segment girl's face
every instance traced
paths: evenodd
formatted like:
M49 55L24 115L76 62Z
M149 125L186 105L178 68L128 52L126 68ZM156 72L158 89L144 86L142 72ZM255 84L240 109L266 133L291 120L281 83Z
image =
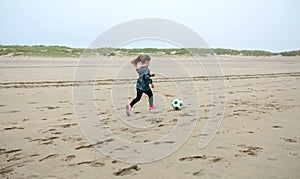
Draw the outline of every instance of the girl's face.
M143 65L145 66L149 66L150 64L150 60L146 60L148 61L145 61Z

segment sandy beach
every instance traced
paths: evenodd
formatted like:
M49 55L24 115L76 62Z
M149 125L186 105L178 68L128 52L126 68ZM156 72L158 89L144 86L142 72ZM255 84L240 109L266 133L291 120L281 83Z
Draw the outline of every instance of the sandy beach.
M181 73L167 63L166 57L153 57L150 68L157 75L153 80L155 84L154 93L155 100L160 106L156 114L149 113L147 106L147 99L145 95L133 111L137 118L128 117L128 124L152 125L146 128L133 127L121 121L120 116L125 118L125 104L135 96L134 83L137 76L134 70L129 63L132 57L112 57L102 64L102 68L93 79L87 79L74 84L74 75L79 59L73 58L4 57L0 58L0 164L0 178L144 178L300 178L300 57L283 57L279 56L265 57L218 56L223 74L223 81L225 85L225 95L219 96L217 100L225 101L225 109L221 115L223 120L217 134L209 144L203 149L199 149L199 141L207 121L210 117L213 107L211 81L218 77L206 78L205 71L213 71L215 64L211 64L210 57L201 57L205 68L195 63L191 57L177 57L176 60L190 75L180 82ZM105 123L116 136L135 143L148 143L166 135L175 127L181 127L178 123L178 117L186 117L192 112L198 113L192 117L197 123L188 140L175 152L161 159L146 163L130 163L111 158L103 154L87 140L78 123L78 114L74 109L73 86L86 86L88 82L94 82L94 99L90 99L96 104L99 115L99 126ZM184 101L184 109L189 113L182 113L172 110L171 101L179 96L185 96L191 98L198 95L199 107L191 107ZM85 62L83 68L87 73L100 69L94 58ZM180 93L176 87L177 83L183 84L193 82L196 87L196 94L185 88ZM113 90L121 89L126 86L131 87L127 94L119 96L112 94ZM130 146L125 146L118 150L125 153ZM166 69L170 69L168 77L163 75ZM101 147L107 146L110 141L106 141ZM169 140L170 144L177 142ZM157 63L164 60L166 63ZM118 75L119 80L114 81Z

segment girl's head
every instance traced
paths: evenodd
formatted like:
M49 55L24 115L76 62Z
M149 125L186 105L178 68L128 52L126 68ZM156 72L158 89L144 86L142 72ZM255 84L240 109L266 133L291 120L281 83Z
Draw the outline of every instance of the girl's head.
M142 65L149 66L150 62L151 59L149 55L139 55L137 58L131 61L132 65L136 66L138 63L141 63Z

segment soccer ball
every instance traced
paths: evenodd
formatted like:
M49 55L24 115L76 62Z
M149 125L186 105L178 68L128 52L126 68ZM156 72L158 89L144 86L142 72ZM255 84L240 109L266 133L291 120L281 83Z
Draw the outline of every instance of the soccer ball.
M172 106L174 110L180 110L182 108L183 104L182 100L180 99L175 99L174 101L173 99Z

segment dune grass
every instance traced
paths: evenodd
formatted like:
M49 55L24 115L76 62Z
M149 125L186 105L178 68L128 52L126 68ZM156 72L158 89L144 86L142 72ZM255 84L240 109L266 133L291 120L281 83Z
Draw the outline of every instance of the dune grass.
M73 57L78 58L82 55L96 55L113 56L136 55L144 53L159 55L190 55L192 51L200 55L206 56L207 55L232 55L255 56L272 56L276 55L287 56L300 56L300 50L285 52L277 53L273 53L268 51L258 50L238 50L218 48L213 49L197 48L187 48L189 49L181 48L167 48L163 49L153 48L137 48L133 49L117 48L119 49L111 48L85 49L83 48L74 48L63 46L49 46L39 45L31 46L9 45L0 45L0 56L12 56L47 57Z

